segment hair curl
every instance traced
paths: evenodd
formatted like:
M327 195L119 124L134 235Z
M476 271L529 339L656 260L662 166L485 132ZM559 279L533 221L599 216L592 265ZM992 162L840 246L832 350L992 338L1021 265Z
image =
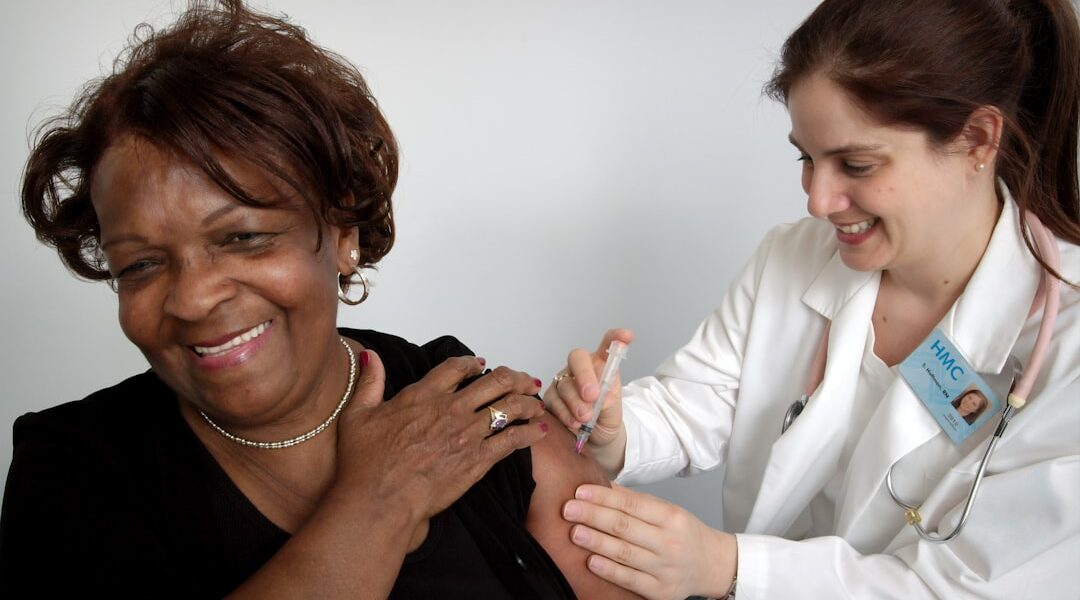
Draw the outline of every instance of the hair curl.
M25 171L21 194L23 212L41 241L56 248L65 265L77 275L96 281L111 278L99 247L100 227L90 198L92 171L106 150L125 135L136 135L192 163L237 200L248 205L266 205L269 200L253 197L222 165L220 157L241 157L289 185L305 200L319 223L359 229L360 266L372 266L392 248L394 237L391 197L397 182L398 150L394 136L358 70L342 57L313 44L301 28L279 18L251 11L239 0L195 0L173 25L158 32L145 23L138 26L128 48L116 59L111 74L87 84L65 114L46 121L38 130Z
M764 91L786 105L793 84L818 71L840 86L881 123L914 126L926 132L933 143L941 145L959 136L973 111L988 105L999 110L1005 123L996 168L1023 213L1030 210L1058 237L1080 245L1080 192L1078 188L1077 151L1080 104L1080 30L1075 9L1065 0L824 0L785 42L777 69ZM1043 267L1059 278L1036 249L1025 228L1026 245Z

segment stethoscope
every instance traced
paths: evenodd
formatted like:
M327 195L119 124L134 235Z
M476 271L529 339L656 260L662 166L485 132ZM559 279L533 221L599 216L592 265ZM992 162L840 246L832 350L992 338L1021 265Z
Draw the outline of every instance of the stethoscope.
M1005 429L1017 410L1024 406L1044 361L1046 351L1049 345L1060 304L1059 280L1044 270L1041 283L1034 298L1029 316L1034 314L1041 303L1043 308L1043 315L1035 344L1028 362L1028 366L1011 390L997 426L989 442L981 460L959 521L951 533L943 536L926 531L921 524L922 518L917 505L908 504L899 498L893 487L892 474L895 464L891 466L886 477L886 486L893 501L904 510L904 516L908 525L912 526L921 538L931 543L944 543L957 537L966 523L983 478L988 463ZM781 434L785 433L803 411L810 397L823 380L827 355L829 324L827 324L812 363L805 393L789 407L783 419ZM1055 271L1059 270L1059 257L1057 245L1044 225L1029 211L1026 219L1033 240L1046 262Z

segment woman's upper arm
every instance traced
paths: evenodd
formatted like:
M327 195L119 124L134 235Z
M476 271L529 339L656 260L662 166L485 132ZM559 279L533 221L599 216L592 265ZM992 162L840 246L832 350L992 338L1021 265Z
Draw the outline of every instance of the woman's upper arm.
M577 455L574 450L574 436L552 417L546 414L539 418L550 426L550 433L540 442L532 446L532 469L536 486L531 498L526 523L527 529L551 557L579 598L639 598L635 594L611 584L588 571L585 563L590 553L570 542L571 523L562 518L562 505L574 496L575 488L584 483L609 484L600 467L588 454Z

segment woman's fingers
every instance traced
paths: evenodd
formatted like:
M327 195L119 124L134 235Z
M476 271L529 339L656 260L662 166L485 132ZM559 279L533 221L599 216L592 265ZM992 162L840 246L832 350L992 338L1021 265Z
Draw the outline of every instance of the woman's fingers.
M477 411L467 431L467 436L477 440L495 434L509 426L514 420L528 420L541 416L545 410L542 402L531 396L519 395L507 395L502 399Z
M380 358L373 350L363 350L359 355L360 371L351 405L357 408L372 408L384 402L385 377L385 370Z
M483 358L471 356L458 356L447 359L432 369L417 383L422 385L429 386L435 391L446 393L451 393L458 389L464 380L480 374L484 368L485 362Z
M522 449L533 445L545 437L548 431L547 424L542 422L517 425L512 425L501 431L482 440L480 444L480 453L486 460L479 467L476 478L478 479L492 466L516 450Z
M542 382L527 373L501 366L471 383L457 394L464 410L474 411L496 399L509 394L531 395L539 392Z

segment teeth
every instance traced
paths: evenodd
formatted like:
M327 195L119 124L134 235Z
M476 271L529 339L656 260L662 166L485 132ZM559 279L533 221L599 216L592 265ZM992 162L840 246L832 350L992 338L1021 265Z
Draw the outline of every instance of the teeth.
M856 234L865 232L877 222L877 218L873 218L859 223L843 226L837 226L837 229L847 234Z
M243 343L250 341L265 332L269 325L270 321L266 321L220 345L211 347L193 346L194 351L201 356L212 356L222 354Z

